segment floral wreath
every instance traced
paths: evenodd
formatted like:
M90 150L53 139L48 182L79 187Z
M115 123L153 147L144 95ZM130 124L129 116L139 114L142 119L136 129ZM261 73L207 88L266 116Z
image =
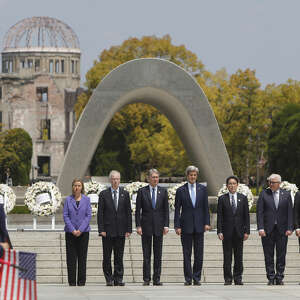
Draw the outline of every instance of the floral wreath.
M148 185L148 183L144 182L134 182L127 184L124 188L125 190L129 192L129 196L130 196L132 212L135 213L136 207L136 198L138 190L143 187Z
M90 181L85 183L84 182L84 186L85 194L90 198L91 202L92 212L92 216L94 216L97 214L98 208L98 200L100 192L106 189L106 186L99 183L93 180Z
M170 188L168 188L168 193L169 205L170 209L175 209L175 201L176 191L177 189L185 184L186 184L186 180L185 182L180 182L182 183L177 184Z
M24 202L33 215L38 216L47 216L54 215L59 208L62 202L61 194L57 186L50 182L40 182L35 183L31 186L27 188L25 195L25 200Z
M5 184L0 184L0 204L4 204L4 208L5 214L8 214L14 207L16 203L16 196L12 188Z
M242 194L246 196L248 200L248 204L250 210L253 205L254 201L254 197L249 187L245 184L239 183L238 185L237 192ZM223 184L222 188L220 189L218 193L218 197L219 197L225 194L229 193L229 191L226 185L227 184Z
M296 192L297 194L298 188L296 185L297 184L290 183L287 181L282 181L280 185L280 188L290 192L293 204L294 203L294 199Z

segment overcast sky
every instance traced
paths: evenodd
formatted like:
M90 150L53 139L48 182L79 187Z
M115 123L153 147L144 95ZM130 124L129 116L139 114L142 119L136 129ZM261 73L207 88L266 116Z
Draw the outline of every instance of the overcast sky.
M0 46L2 51L4 35L10 27L22 19L34 16L47 16L57 18L71 26L78 36L82 52L81 69L82 82L84 82L86 73L102 50L114 45L118 45L130 37L141 37L145 35L154 35L161 37L167 33L171 36L173 44L178 45L184 44L188 49L195 53L209 71L213 72L224 67L230 75L240 69L248 68L255 69L258 78L263 85L271 83L284 83L289 78L300 80L300 0L165 0L25 0L0 0Z

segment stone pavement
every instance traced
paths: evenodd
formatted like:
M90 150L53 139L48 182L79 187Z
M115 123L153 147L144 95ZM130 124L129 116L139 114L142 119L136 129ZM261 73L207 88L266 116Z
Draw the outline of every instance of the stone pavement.
M66 285L38 285L38 300L103 300L131 300L158 299L162 300L167 299L173 299L177 300L181 299L222 300L248 300L252 299L263 300L277 300L281 299L288 300L300 299L300 285L290 284L283 286L274 286L270 287L265 284L249 284L242 286L225 286L221 284L204 284L199 287L186 287L181 284L166 284L161 287L152 287L154 286L144 287L139 284L128 284L124 287L107 287L103 285L88 285L84 287L70 287Z

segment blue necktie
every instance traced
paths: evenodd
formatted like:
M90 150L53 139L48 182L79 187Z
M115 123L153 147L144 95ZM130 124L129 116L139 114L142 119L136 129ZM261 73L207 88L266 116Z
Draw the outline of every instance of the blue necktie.
M194 207L195 207L196 201L196 196L194 188L194 184L191 184L191 198L193 206Z
M154 210L156 204L155 201L155 190L156 189L152 188L152 196L151 201L152 199L152 206Z

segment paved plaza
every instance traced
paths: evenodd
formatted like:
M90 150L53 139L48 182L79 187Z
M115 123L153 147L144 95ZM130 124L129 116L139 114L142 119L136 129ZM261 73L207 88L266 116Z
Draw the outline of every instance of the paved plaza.
M236 300L241 299L246 300L250 299L265 300L282 300L300 299L300 286L293 284L282 286L276 286L270 287L265 284L249 284L242 286L225 286L221 284L204 284L199 287L186 287L181 284L166 284L161 287L152 287L154 286L145 287L135 284L128 284L124 287L107 287L104 285L88 285L84 287L70 287L66 285L38 285L38 300L58 300L62 299L67 300L98 300L102 299L109 300L132 300L155 299L185 299L218 300Z

